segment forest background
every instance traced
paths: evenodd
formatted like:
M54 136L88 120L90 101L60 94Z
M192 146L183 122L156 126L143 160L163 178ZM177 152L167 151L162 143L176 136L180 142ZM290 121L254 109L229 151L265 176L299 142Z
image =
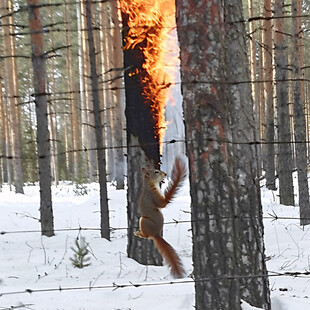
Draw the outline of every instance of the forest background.
M126 52L122 48L122 38L127 27L121 26L117 1L60 2L27 0L27 2L6 0L1 2L2 58L2 81L0 111L1 122L0 133L2 151L1 160L1 184L14 185L16 193L23 193L24 184L40 181L41 191L42 234L53 235L51 196L50 184L52 180L56 185L61 180L71 180L77 184L100 181L101 236L109 239L108 204L106 181L110 181L119 189L124 188L126 171L126 158L141 159L131 151L141 145L131 139L135 123L148 123L139 113L132 120L127 115L127 125L124 117L126 91L126 109L129 110L128 94L132 89L126 85L126 78L142 73L126 65ZM222 217L233 218L229 203L244 202L245 193L254 201L252 217L259 220L252 227L261 241L259 198L253 189L259 177L266 177L266 188L273 190L279 185L280 203L287 205L300 205L301 226L310 223L309 193L307 175L309 144L309 67L307 63L308 39L308 3L299 1L288 3L281 1L252 2L244 3L244 15L228 10L232 7L239 7L240 1L225 2L223 19L227 26L221 35L225 42L227 50L222 63L210 67L218 80L186 80L188 67L182 66L187 47L186 31L177 33L180 42L182 79L162 83L162 89L166 89L171 84L182 88L184 98L185 124L188 134L192 128L190 109L201 117L200 122L209 126L209 136L196 136L189 139L183 133L183 120L180 104L181 100L176 100L178 114L174 113L176 107L169 108L173 118L153 126L157 148L161 150L163 169L170 170L171 159L177 154L184 153L185 147L192 163L190 167L191 185L199 168L213 173L207 185L216 189L225 181L224 191L219 202L225 202ZM242 57L235 59L229 47L235 47L228 34L236 35L235 30L243 35L243 30L237 26L246 27L246 46L249 56L249 68ZM201 102L200 90L208 91L211 83L211 92L225 90L223 95L205 123L203 119L209 112ZM128 198L129 205L136 201L139 186L134 163L130 161L127 174L129 187ZM174 71L174 75L178 77L178 53L176 39L165 67ZM186 27L186 7L177 1L179 27ZM201 201L201 188L192 186L191 193L195 208ZM298 176L299 201L295 201L292 173L296 169ZM244 186L244 177L251 180L249 187L235 193L234 188L239 189ZM255 158L258 174L252 162L252 151L246 146L255 147ZM214 111L224 117L224 123L217 124L219 119L214 116ZM156 118L161 119L164 109L155 110ZM204 156L197 156L196 149L199 142ZM253 98L248 97L248 105L243 105L249 89ZM167 126L166 141L159 133ZM220 28L221 23L214 23L215 35ZM235 178L232 187L225 175ZM214 158L208 156L214 150L218 160L213 162ZM147 142L144 146L148 153L152 143ZM192 89L195 96L193 102L189 101ZM249 121L252 116L248 107L254 108L253 120ZM243 156L250 164L241 165ZM137 216L128 212L129 221ZM218 47L218 38L214 36L214 46ZM214 49L213 54L222 53L221 49ZM170 98L181 96L178 90ZM244 141L243 136L247 129L249 134ZM176 33L171 30L170 36L176 38ZM229 245L229 235L223 234L228 238L224 244ZM193 134L200 131L198 124ZM197 28L196 36L202 38ZM222 178L216 180L217 172ZM240 99L237 94L246 95ZM220 224L220 231L226 225ZM226 154L232 155L227 161ZM241 208L242 212L252 212ZM132 229L136 226L133 219ZM207 165L201 165L203 159ZM189 38L189 45L194 42ZM207 27L212 19L206 22ZM241 86L246 85L243 92ZM246 251L253 252L250 247Z
M85 12L79 11L84 8L71 1L58 2L52 1L40 1L47 79L48 121L50 134L52 177L56 184L61 180L72 180L78 183L95 181L97 176L95 154L96 152L90 81L90 68L86 30L87 25ZM292 144L291 152L295 156L295 144L294 109L293 100L296 81L300 81L300 95L302 100L306 139L307 155L309 147L309 67L307 54L309 50L309 19L308 15L309 3L305 1L297 3L296 12L292 12L291 4L279 1L281 16L274 16L270 1L248 1L244 6L244 22L247 27L247 38L251 77L251 81L259 137L257 141L262 151L261 165L274 179L268 180L267 186L274 187L275 174L273 169L266 169L266 165L277 162L279 156L280 122L277 112L280 108L277 104L276 84L285 85L288 98L288 116L289 122L284 143ZM14 184L17 192L22 190L19 184L23 182L33 183L38 181L38 160L36 155L36 124L30 38L27 7L25 1L6 1L1 2L2 38L2 71L0 139L2 149L0 183ZM123 70L120 26L115 2L95 1L92 7L92 20L96 47L100 52L97 56L101 103L104 142L107 158L107 176L109 181L123 179L126 161L125 122L124 86L121 78ZM168 150L177 145L176 153L184 151L184 129L180 101L180 83L178 71L178 47L175 39L171 39L169 62L164 69L174 73L173 88L167 108L168 136L164 145ZM175 153L169 156L169 151L162 158L165 170L169 170L172 166L166 166ZM298 43L295 47L292 33L295 19L297 23L297 33ZM282 58L276 56L278 44L283 44L285 51ZM284 75L276 77L276 70L279 66L285 69ZM269 154L268 147L273 149L274 159L266 159ZM171 140L179 142L171 146L167 146ZM294 48L298 48L297 60L295 55ZM119 150L123 156L114 156ZM116 166L124 166L117 172ZM275 41L281 34L280 43ZM279 83L279 79L284 79L284 83ZM284 66L278 61L285 61ZM170 108L176 103L177 108ZM176 32L168 34L173 37ZM16 164L20 160L21 167Z

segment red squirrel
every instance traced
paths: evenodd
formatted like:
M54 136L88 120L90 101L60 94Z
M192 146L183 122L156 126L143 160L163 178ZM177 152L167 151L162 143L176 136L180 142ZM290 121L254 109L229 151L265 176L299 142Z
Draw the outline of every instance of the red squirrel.
M187 175L185 162L178 158L176 158L174 166L172 170L171 180L165 190L164 195L161 194L160 184L166 176L165 172L158 170L141 168L144 175L144 179L142 191L139 201L140 218L139 223L139 227L140 231L135 232L135 235L142 238L152 239L159 252L171 268L171 274L176 278L183 278L185 272L179 257L171 245L162 238L163 225L164 219L161 210L163 208L172 201L181 187L183 182Z

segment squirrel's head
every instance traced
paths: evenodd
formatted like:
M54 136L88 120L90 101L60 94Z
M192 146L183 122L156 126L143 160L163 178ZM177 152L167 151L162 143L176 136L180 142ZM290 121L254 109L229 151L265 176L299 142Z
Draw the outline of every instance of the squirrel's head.
M163 181L167 174L164 172L160 170L156 169L150 169L142 168L142 171L144 175L144 177L155 183L161 183Z

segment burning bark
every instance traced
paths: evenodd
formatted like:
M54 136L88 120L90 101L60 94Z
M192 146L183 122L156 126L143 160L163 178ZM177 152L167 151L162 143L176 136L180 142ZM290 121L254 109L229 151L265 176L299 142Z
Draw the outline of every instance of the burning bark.
M138 218L137 203L142 185L141 171L138 167L154 166L159 169L161 149L166 123L164 114L168 93L168 89L171 84L167 75L164 71L165 41L166 36L171 28L167 23L170 20L174 21L175 2L171 4L161 0L120 0L123 26L124 50L125 82L127 133L128 159L128 171L127 175L128 185L128 245L127 250L128 256L143 264L162 265L162 259L151 240L144 240L134 237L133 233L138 225Z
M161 153L162 143L166 127L165 112L165 107L168 95L168 90L171 84L171 79L164 69L164 56L167 51L166 42L167 33L175 26L175 4L164 1L146 0L121 0L121 6L124 31L124 64L127 71L125 75L126 93L126 98L128 105L126 110L127 118L133 120L134 124L129 121L129 126L134 136L138 137L141 144L148 158L154 159L155 164L160 163L153 151ZM157 143L159 146L159 150L154 147Z

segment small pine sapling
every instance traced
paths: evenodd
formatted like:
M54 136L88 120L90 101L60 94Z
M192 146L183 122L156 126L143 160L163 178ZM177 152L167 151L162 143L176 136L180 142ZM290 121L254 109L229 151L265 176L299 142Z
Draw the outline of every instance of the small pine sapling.
M74 257L69 259L71 260L74 267L76 268L83 269L81 268L87 267L91 265L91 263L89 263L90 259L90 257L86 256L89 254L89 250L87 249L88 245L85 240L85 238L81 236L81 237L76 238L75 243L75 247L76 248L72 247L71 248L74 253Z

